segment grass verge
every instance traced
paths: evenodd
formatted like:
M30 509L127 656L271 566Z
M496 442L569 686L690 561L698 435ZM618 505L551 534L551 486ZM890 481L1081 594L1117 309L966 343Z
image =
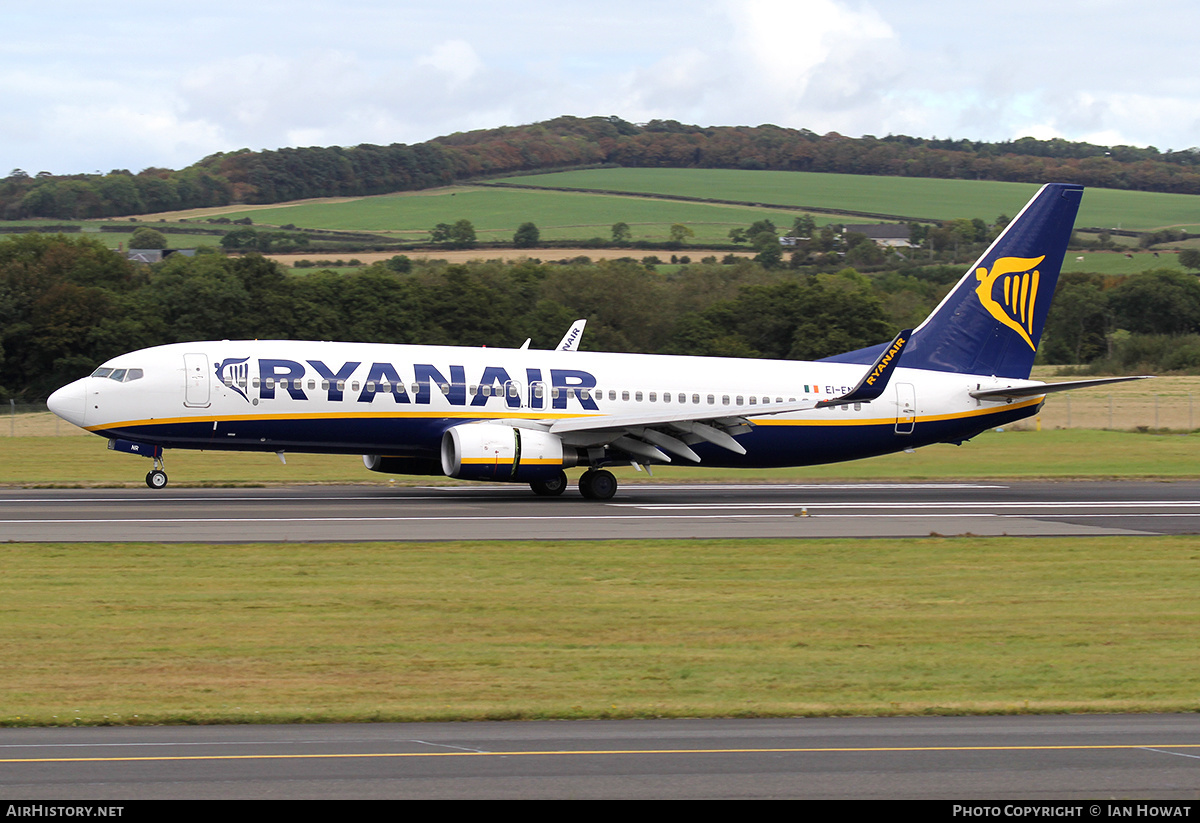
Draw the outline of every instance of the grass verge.
M2 544L4 633L0 725L449 720L540 718L1159 711L1195 711L1200 701L1193 628L1200 617L1200 545L1191 537L1038 539L968 538L910 540L491 542L318 545Z
M986 432L960 447L940 443L914 451L831 465L775 469L725 469L684 466L656 466L653 479L631 469L618 469L623 482L815 482L989 478L996 479L1180 479L1200 477L1200 434L1070 430ZM285 466L274 454L169 450L165 456L172 486L240 486L309 483L432 484L452 482L440 477L402 477L367 472L358 456L287 453ZM151 461L108 450L100 437L0 437L0 487L141 486Z

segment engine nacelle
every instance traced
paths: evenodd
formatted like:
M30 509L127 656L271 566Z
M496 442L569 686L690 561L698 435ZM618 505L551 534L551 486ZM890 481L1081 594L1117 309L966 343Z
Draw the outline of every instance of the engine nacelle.
M391 474L414 475L442 475L440 463L437 459L369 454L363 456L363 461L366 468L372 471Z
M447 476L459 479L516 482L529 482L554 478L563 468L576 465L581 461L577 449L565 446L558 436L541 431L488 422L459 425L448 429L443 436L441 447L441 468Z

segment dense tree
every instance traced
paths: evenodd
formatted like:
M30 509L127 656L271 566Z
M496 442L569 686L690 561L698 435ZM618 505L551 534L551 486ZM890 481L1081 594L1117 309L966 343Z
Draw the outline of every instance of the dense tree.
M513 238L514 244L517 248L532 248L538 245L540 238L540 233L536 225L531 222L525 222L520 225L516 231Z
M148 227L138 227L132 234L129 243L130 249L166 249L168 246L167 238L163 233Z
M670 226L669 233L669 243L677 247L682 245L687 239L695 236L695 232L689 227L683 224L675 223Z
M1109 298L1116 326L1131 332L1145 334L1183 334L1200 332L1200 282L1194 277L1174 270L1155 270L1130 277L1111 291Z

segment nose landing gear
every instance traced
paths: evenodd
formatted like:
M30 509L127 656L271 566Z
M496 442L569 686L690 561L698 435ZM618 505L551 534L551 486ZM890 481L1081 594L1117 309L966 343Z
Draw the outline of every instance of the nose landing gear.
M154 458L154 468L147 473L145 479L146 484L149 488L157 490L165 488L168 482L168 476L164 470L165 465L160 454Z

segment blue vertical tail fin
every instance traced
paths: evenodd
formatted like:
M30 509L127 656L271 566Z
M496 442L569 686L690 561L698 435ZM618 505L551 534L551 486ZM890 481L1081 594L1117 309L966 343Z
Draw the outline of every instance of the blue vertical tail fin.
M1043 186L923 323L915 329L904 355L904 367L1024 379L1028 379L1080 203L1083 186L1068 184L1048 184Z

